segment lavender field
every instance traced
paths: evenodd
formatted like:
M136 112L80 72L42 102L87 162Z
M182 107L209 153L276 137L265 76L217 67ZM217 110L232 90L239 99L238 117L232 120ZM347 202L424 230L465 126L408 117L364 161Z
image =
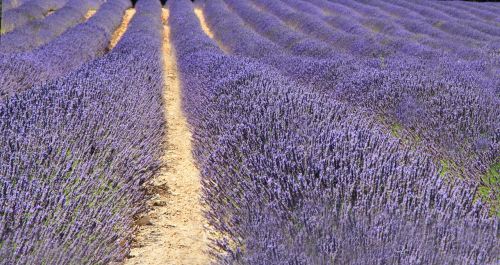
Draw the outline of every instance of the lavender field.
M3 0L0 45L0 264L360 264L500 264L500 2L371 0L169 0L43 0Z

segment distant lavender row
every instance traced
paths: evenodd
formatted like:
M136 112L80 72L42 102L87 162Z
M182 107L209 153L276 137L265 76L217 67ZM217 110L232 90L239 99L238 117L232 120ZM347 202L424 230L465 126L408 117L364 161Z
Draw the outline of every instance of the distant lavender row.
M393 18L377 10L370 10L370 15L363 16L358 13L359 9L354 9L348 12L346 7L341 15L330 15L331 12L335 12L340 5L336 5L332 7L325 4L333 5L327 1L315 1L323 4L323 10L310 3L299 1L293 1L283 0L287 5L281 5L280 9L285 10L292 13L299 12L299 17L305 16L310 19L319 18L314 21L320 25L322 20L328 26L340 31L343 34L354 34L359 37L367 37L376 45L380 45L379 49L371 56L396 57L401 55L417 57L421 59L430 59L440 55L441 51L439 45L434 42L432 44L422 41L422 39L428 40L428 38L418 38L398 23L392 23Z
M102 2L102 0L70 0L66 5L49 16L38 20L32 21L2 36L2 40L0 43L0 53L10 53L28 51L40 46L50 41L75 25L84 21L84 17L89 9L98 9Z
M495 35L489 35L491 29L494 33L496 29L486 21L479 19L473 21L469 20L467 9L462 9L460 17L453 17L443 11L448 7L442 6L432 7L433 3L431 2L414 1L413 3L405 3L402 1L361 1L353 2L340 0L333 1L349 7L366 16L381 16L390 19L390 15L384 11L380 10L377 6L383 5L387 7L392 11L397 11L392 14L399 16L401 12L405 13L407 18L417 19L426 24L434 26L436 30L454 37L462 38L463 40L486 41L493 39ZM401 2L403 5L399 6Z
M483 264L494 261L499 254L498 219L488 219L486 208L479 202L473 204L474 188L458 180L452 185L441 179L436 166L423 150L406 147L377 123L375 117L361 108L355 108L290 81L271 68L251 59L225 55L217 48L217 44L203 33L193 12L191 3L186 0L172 0L167 3L170 10L169 23L176 52L183 89L184 108L193 129L194 153L202 174L203 198L209 208L207 214L210 223L218 233L213 246L219 264L454 264Z
M498 16L498 12L500 12L500 5L498 4L494 4L490 2L484 3L475 2L471 2L453 1L455 2L447 3L443 3L443 4L451 6L455 6L459 8L462 8L467 7L469 12L482 17L487 20L493 20L498 22L499 21Z
M347 14L349 21L357 20L358 13L363 14L362 19L366 25L383 34L393 34L400 31L394 28L402 25L410 34L409 39L447 52L447 54L431 57L429 62L448 63L447 67L453 69L451 74L456 76L456 71L471 72L478 72L475 74L493 80L492 86L498 96L500 94L500 60L500 28L493 25L500 22L500 15L491 13L485 17L482 24L469 23L466 27L462 25L462 17L467 16L473 7L472 2L464 8L456 9L454 14L459 13L461 19L457 20L452 16L444 14L443 9L447 9L446 5L436 5L434 9L426 6L435 4L427 1L411 2L394 0L388 1L356 1L334 0L329 1L311 0L314 4L320 6L322 11L335 12L341 7L350 9L351 13L344 10L343 15ZM489 40L485 42L479 41L478 32L482 32L488 35ZM496 3L489 3L490 9L494 9ZM462 60L472 60L470 64ZM329 16L329 20L338 18ZM390 57L383 60L390 62ZM436 66L428 65L428 69ZM395 57L396 62L401 58ZM376 24L369 24L372 20ZM455 67L456 62L459 66ZM303 1L294 1L298 3Z
M21 5L28 0L5 0L1 2L2 8L2 12L6 12L6 11L17 7Z
M234 14L230 13L222 1L216 1L204 7L210 9L206 11L208 22L217 23L217 25L228 25L232 23L238 23L233 27L241 28L243 32L235 35L235 39L251 38L256 40L253 42L264 42L260 45L253 45L250 41L251 49L244 46L229 45L228 47L232 53L239 53L247 56L255 56L263 57L275 54L289 54L302 57L309 57L319 59L343 58L343 60L348 60L352 57L349 53L333 48L325 42L310 37L302 32L293 30L277 17L271 14L260 11L253 6L251 2L231 0L225 0L226 5ZM212 20L214 12L223 15L227 15L230 21L216 21ZM215 27L216 33L220 30L230 30L234 28L232 27ZM265 48L272 51L262 55L260 51L255 49L263 49ZM271 41L280 46L276 48ZM227 39L221 37L222 42ZM257 55L252 55L249 51ZM242 18L239 19L236 14Z
M432 61L440 57L440 53L444 52L453 53L446 56L448 57L452 55L465 60L485 60L485 56L499 45L497 41L490 41L488 46L479 42L469 43L462 38L452 37L437 28L434 24L440 22L435 20L428 22L418 19L405 17L396 21L397 23L387 23L394 17L378 15L362 17L363 23L358 22L358 28L354 29L357 20L355 15L347 16L347 25L336 17L329 16L324 21L319 18L305 13L298 9L293 9L287 5L278 1L253 0L259 7L277 16L288 24L293 25L297 29L313 37L327 42L338 49L346 50L356 56L381 58L385 60L392 58L399 59L399 54L411 56ZM406 29L395 29L400 23ZM345 2L353 5L352 1ZM331 24L337 25L332 29ZM399 37L394 40L394 35ZM386 19L379 18L384 16Z
M27 23L32 20L44 18L47 15L49 11L56 10L64 6L67 0L33 0L31 1L27 1L18 7L13 9L8 10L2 14L2 34L11 31L15 28L19 27Z
M162 30L160 4L155 0L141 0L136 5L137 11L120 43L111 53L48 85L27 91L0 103L0 264L10 265L23 264L106 264L112 261L121 261L128 252L134 215L143 210L144 192L141 184L149 181L159 168L165 129L161 94L163 86L161 55Z
M261 12L252 6L250 2L246 1L229 0L225 1L232 11L236 13L245 21L246 25L250 27L258 33L279 45L283 49L290 51L293 55L300 56L308 56L316 58L327 58L340 56L341 52L334 50L327 44L318 40L311 38L300 32L290 30L290 28L276 17L265 12Z
M461 64L456 61L424 63L418 60L401 57L387 61L383 65L375 61L360 60L355 56L333 49L329 52L315 42L309 42L298 50L284 50L261 35L257 34L247 27L242 20L229 11L221 0L204 1L203 7L207 21L215 35L230 52L258 59L262 62L274 66L284 74L305 85L324 92L338 99L369 108L389 119L390 123L407 130L423 141L419 144L427 145L441 156L450 157L459 164L470 178L478 181L481 176L500 154L500 119L499 98L495 96L495 80L482 75L483 71L470 69L481 69L481 64L475 66L469 63ZM235 1L225 0L252 25L260 28L259 32L267 37L268 33L280 32L271 37L283 45L288 42L289 35L283 33L284 27L278 23L256 23L248 17L256 15L251 6ZM469 74L456 74L465 70L470 70ZM311 55L319 59L310 58L306 55ZM306 56L299 56L301 50ZM269 5L277 3L273 0ZM322 57L327 60L318 60Z
M95 15L86 22L78 25L70 29L52 41L32 51L24 53L6 54L0 54L0 71L2 74L0 77L0 99L4 98L37 85L41 85L49 81L64 75L90 61L104 54L110 41L112 34L121 22L124 11L131 6L130 0L115 0L104 3Z
M400 49L404 47L406 52L410 55L412 54L412 45L420 50L424 47L431 50L451 51L457 56L467 59L480 57L485 53L483 45L478 45L480 42L468 39L444 32L438 27L434 26L438 21L431 21L424 17L411 15L414 14L408 10L393 9L396 7L385 1L370 1L369 5L376 5L377 8L362 9L362 4L346 2L347 6L337 3L319 0L313 0L309 5L313 7L318 6L312 14L317 14L322 11L320 17L329 24L344 31L375 36L375 40L394 49ZM339 15L325 15L324 12L331 13L335 13L340 6L350 11L345 11ZM298 0L292 7L298 8ZM426 57L433 60L436 57ZM418 53L413 50L413 54ZM400 39L394 39L395 36Z
M427 21L440 22L437 27L441 30L450 34L459 36L477 41L481 41L486 42L498 39L499 35L498 27L493 26L491 21L479 19L471 20L466 16L470 13L467 12L468 8L461 8L450 14L450 10L447 6L430 3L423 1L410 2L398 0L394 0L393 3L409 9L416 12L420 15L426 18ZM498 15L495 22L499 22ZM456 12L459 12L458 17ZM493 2L492 6L496 4Z
M387 24L385 20L365 16L364 22L368 28L373 28L372 33L363 33L359 30L353 31L362 37L366 35L374 36L372 41L361 45L353 35L350 41L357 50L350 48L353 56L367 55L380 61L381 67L392 61L400 61L401 57L414 56L417 62L427 59L425 63L438 65L443 63L453 65L457 60L464 70L476 72L481 78L484 74L491 79L499 79L494 77L494 73L500 71L500 66L494 51L498 50L500 41L490 41L491 47L486 48L476 42L474 48L464 45L465 41L455 38L449 39L446 34L434 35L436 33L444 33L435 27L427 24L423 21L419 20L414 21L406 16L402 19L398 19L397 23ZM277 1L253 0L262 8L273 13L285 22L292 25L297 29L315 38L325 39L324 36L329 36L331 31L327 25L315 17L296 11ZM338 17L329 17L326 22L340 23L343 30L350 32L356 21L356 15L347 16L346 21L338 21ZM408 36L397 41L393 40L390 36L394 34ZM393 26L403 25L411 32L402 32ZM330 42L334 47L339 48L337 42ZM381 45L369 43L379 40ZM392 21L392 17L384 16ZM397 52L401 52L403 56L399 56ZM472 60L469 66L467 61ZM476 46L482 47L478 50ZM496 82L498 87L500 82Z
M360 35L342 31L329 26L319 18L314 16L311 16L295 11L280 1L274 1L258 0L252 2L261 9L276 16L297 30L299 30L307 34L310 38L314 38L322 41L344 52L356 54L356 55L366 57L376 57L387 54L382 45L375 40L369 35Z
M293 3L296 9L278 1L254 1L257 5L271 13L278 16L282 20L314 38L321 40L339 49L355 54L356 56L371 57L395 57L400 55L411 56L415 56L423 58L430 58L438 52L432 49L407 40L407 36L400 34L382 36L371 29L356 21L356 17L348 17L346 21L341 18L336 17L322 20L323 16L313 16L300 11L303 7L302 2L292 1L289 4Z

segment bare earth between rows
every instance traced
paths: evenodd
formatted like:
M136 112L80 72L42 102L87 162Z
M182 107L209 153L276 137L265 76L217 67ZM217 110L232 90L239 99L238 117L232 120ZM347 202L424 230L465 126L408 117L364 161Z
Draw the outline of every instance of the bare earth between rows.
M135 236L130 255L124 264L129 265L183 264L198 265L211 263L208 253L208 235L206 230L207 224L202 212L200 197L201 188L199 171L196 167L192 156L191 135L181 107L181 91L173 48L170 42L170 30L166 22L169 10L163 9L164 29L164 43L163 52L165 85L164 94L165 118L167 122L167 129L164 161L167 166L154 181L153 185L156 192L152 200L147 202L153 208L147 215L138 220L139 229Z

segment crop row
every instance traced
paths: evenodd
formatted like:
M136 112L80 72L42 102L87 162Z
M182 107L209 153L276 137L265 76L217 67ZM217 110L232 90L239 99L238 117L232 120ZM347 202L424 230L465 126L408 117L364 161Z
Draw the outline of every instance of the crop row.
M203 199L209 208L207 214L210 224L219 232L213 246L220 264L329 264L333 262L341 264L451 264L455 263L482 264L493 261L498 253L498 219L488 217L487 210L479 201L473 203L475 188L458 180L453 184L445 181L439 176L439 168L423 150L409 148L381 127L370 111L336 99L328 94L301 85L262 63L270 61L255 55L248 58L224 54L202 30L189 1L176 0L167 2L170 12L169 21L183 87L184 107L193 130L194 153L202 173ZM268 47L256 46L267 41L257 38L245 43L239 37L245 30L237 25L221 34L215 14L222 15L230 22L236 22L222 13L210 13L210 7L221 12L219 1L206 1L204 11L216 36L232 34L235 40L219 39L232 50L239 49L230 42L238 42L242 46L265 52ZM302 64L296 63L291 66L300 68Z
M2 15L2 25L1 34L9 32L16 28L26 24L31 20L40 19L44 17L51 11L56 10L64 6L68 0L34 0L32 1L26 1L18 7L6 11Z
M380 15L376 22L362 23L356 27L356 19L354 15L350 16L344 15L341 29L352 34L348 37L346 46L351 48L351 55L356 56L364 54L374 57L383 62L379 63L381 67L387 64L407 63L420 64L423 59L429 59L424 61L430 67L448 62L450 64L459 63L465 69L473 71L477 68L481 69L481 74L491 76L490 71L482 70L485 68L498 69L498 64L493 64L494 60L486 51L481 51L472 52L476 49L464 45L465 41L456 39L451 39L445 34L435 35L443 32L421 19L417 20L410 18L399 19L391 24L392 17ZM338 50L342 47L342 32L337 32L331 28L330 20L340 18L330 16L324 21L313 16L292 8L283 3L254 0L258 7L271 13L289 25L293 25L294 29L306 33L312 37L325 40ZM432 50L414 41L424 38L428 39L432 36ZM458 58L447 50L443 50L438 47L456 47L455 51L460 51ZM400 24L409 27L412 31L403 33L399 30L394 28ZM404 37L395 42L387 36L399 32L395 35ZM409 21L420 29L416 29L406 25ZM491 41L492 46L488 49L496 50L494 45L499 41ZM461 62L465 58L474 61L469 63ZM443 42L441 46L434 47L439 41ZM366 32L366 28L370 29L373 33ZM364 20L374 20L367 16ZM414 62L408 60L416 56ZM295 1L292 3L304 3L301 1ZM397 16L404 16L405 12ZM367 39L365 35L372 36ZM330 42L328 38L333 38Z
M2 1L2 12L6 12L6 11L17 7L21 5L28 0L4 0L6 1Z
M417 144L427 145L429 150L436 150L437 154L444 159L451 159L461 166L459 170L477 182L482 175L499 155L500 139L500 115L498 107L500 103L495 90L498 80L494 79L494 74L488 76L489 66L481 62L466 62L462 63L452 60L428 63L402 56L384 61L365 59L360 59L355 55L340 51L333 47L328 48L316 41L309 41L304 34L308 32L312 34L325 35L324 31L311 28L298 33L286 26L284 22L257 10L249 4L238 1L226 0L227 5L221 0L205 1L202 5L207 21L216 37L230 53L257 59L261 62L273 66L283 74L304 85L325 93L339 100L374 110L390 123L395 131L409 131ZM254 0L269 6L276 6L282 9L284 4L274 1ZM297 21L306 18L295 12ZM313 24L304 22L308 27ZM319 22L318 26L327 27Z
M101 1L93 0L88 1L69 0L65 6L55 12L51 15L39 20L32 21L6 34L2 35L2 41L0 44L0 53L10 53L28 51L40 46L50 41L61 34L69 28L84 21L86 13L91 9L98 9L101 4Z
M478 46L478 42L469 38L457 40L457 36L448 34L433 25L438 24L442 26L443 22L439 20L428 21L408 16L394 20L393 17L374 10L366 11L364 16L356 16L362 8L353 8L351 15L334 16L314 15L301 11L306 9L302 1L290 1L286 4L278 2L254 1L259 7L270 12L302 30L309 30L313 29L314 37L323 39L343 49L365 56L396 56L400 53L419 57L419 59L434 59L431 54L452 48L459 56L467 58L480 56L481 52L477 50L475 46L466 45L469 41ZM357 3L346 2L353 6Z
M110 53L49 84L31 89L0 102L0 264L105 264L123 259L128 250L132 228L133 216L143 209L144 193L142 187L160 167L161 149L165 124L161 97L163 88L161 50L162 39L161 10L159 2L154 0L141 0L136 6L137 12L120 42ZM105 17L96 15L102 21L118 16L129 3L109 1L101 9L109 8Z
M0 71L2 74L0 77L0 99L10 96L28 89L34 86L39 86L77 69L86 63L106 53L109 42L114 31L119 25L126 9L131 6L130 0L116 0L114 1L108 1L101 6L97 13L84 23L79 24L63 33L52 41L32 51L22 53L4 54L0 54Z

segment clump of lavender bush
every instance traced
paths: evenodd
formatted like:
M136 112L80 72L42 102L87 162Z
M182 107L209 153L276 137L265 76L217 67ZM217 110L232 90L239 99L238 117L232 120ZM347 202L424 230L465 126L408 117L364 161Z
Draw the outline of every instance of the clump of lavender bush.
M282 2L259 0L253 0L261 8L279 17L282 21L277 21L275 17L263 14L260 20L256 16L262 13L250 4L227 0L227 5L221 0L201 1L207 21L218 40L233 54L257 59L278 69L281 73L305 86L321 91L339 100L371 109L390 124L401 127L406 137L420 139L414 144L423 146L435 156L454 160L458 166L453 170L473 182L479 182L481 177L500 154L500 144L497 140L497 134L500 114L498 106L500 102L495 93L497 81L492 73L496 67L492 59L484 52L477 61L465 61L448 52L435 48L432 60L408 55L394 47L382 46L379 56L385 56L380 63L378 57L371 57L373 45L360 46L353 50L348 51L336 45L336 40L327 41L324 37L336 35L326 22L293 9ZM311 39L318 39L327 44L331 42L330 50L326 50L317 42L309 42L301 48L308 51L301 55L290 42L291 38L300 39L285 23L298 27L301 33L308 34ZM479 140L488 141L489 145L487 149L478 150L475 143ZM352 34L352 41L362 41L363 34ZM424 53L428 50L421 45L416 48ZM367 55L357 51L358 48L363 50Z
M163 88L161 54L162 28L159 1L141 0L136 6L137 12L121 41L111 53L49 84L20 93L0 103L0 264L105 264L123 259L127 253L132 229L133 216L143 210L144 192L141 187L157 172L160 165L164 127L161 93Z
M31 50L48 42L64 32L68 29L79 23L83 22L85 16L88 10L93 9L98 9L102 2L101 0L87 0L83 1L79 0L71 0L66 3L66 5L45 18L33 21L6 34L2 35L2 40L0 43L0 53L10 53L21 52Z
M29 89L34 86L39 86L64 75L79 68L85 63L105 54L113 32L120 24L123 14L127 8L131 6L130 0L118 0L114 1L109 1L103 4L96 14L87 21L70 29L52 41L32 51L23 53L5 54L0 54L0 71L2 74L0 77L0 99L5 98L24 90Z
M457 180L452 184L439 177L440 168L425 151L408 147L383 129L369 110L352 106L328 97L325 93L314 92L282 76L273 69L249 59L224 55L202 31L188 1L168 1L171 14L169 20L181 74L186 113L193 128L194 151L202 172L204 200L208 207L207 218L220 235L212 246L220 264L453 264L457 263L482 264L494 262L499 253L498 218L488 217L488 209L480 201L474 202L476 186Z
M1 34L9 32L16 28L24 25L30 21L43 18L48 12L52 10L56 10L64 6L68 0L34 0L32 1L24 1L20 6L5 11L2 15L2 25Z

